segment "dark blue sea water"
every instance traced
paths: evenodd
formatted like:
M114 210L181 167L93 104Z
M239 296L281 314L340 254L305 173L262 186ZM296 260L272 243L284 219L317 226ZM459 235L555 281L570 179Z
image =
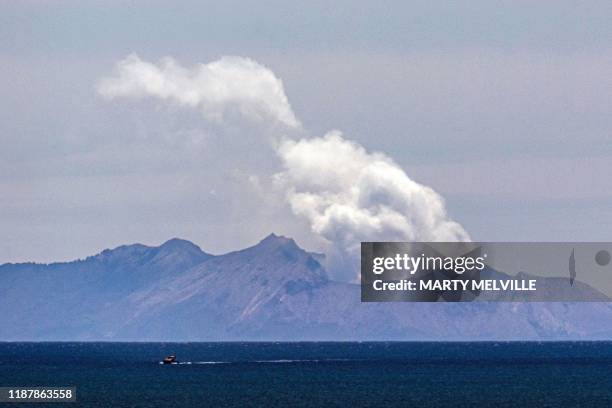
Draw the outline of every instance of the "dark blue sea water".
M521 343L393 343L0 343L0 386L76 386L78 402L65 406L106 407L161 407L172 406L195 407L243 406L288 407L339 406L362 407L368 406L461 407L485 406L506 407L603 407L612 406L612 342ZM182 364L167 366L158 364L164 355L175 353Z

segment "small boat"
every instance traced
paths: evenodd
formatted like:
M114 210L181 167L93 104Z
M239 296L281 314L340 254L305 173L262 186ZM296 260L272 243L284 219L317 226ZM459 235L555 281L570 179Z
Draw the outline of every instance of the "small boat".
M165 357L162 362L164 364L175 364L177 363L176 358L177 357L173 354Z

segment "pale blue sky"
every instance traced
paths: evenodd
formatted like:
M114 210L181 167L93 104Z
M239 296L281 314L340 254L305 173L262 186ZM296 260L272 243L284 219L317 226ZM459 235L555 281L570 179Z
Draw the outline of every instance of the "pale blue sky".
M108 103L95 94L95 81L111 72L115 62L134 52L151 61L170 55L187 65L213 60L222 55L248 56L268 66L282 79L293 109L314 136L336 128L371 149L383 151L399 162L411 177L434 188L446 198L450 214L478 240L536 241L543 240L612 240L612 11L611 2L528 1L412 2L312 2L290 5L285 2L90 2L1 2L0 6L0 227L6 237L0 245L0 262L65 260L85 256L119 244L134 242L157 244L177 235L192 240L213 253L242 248L273 231L293 236L308 249L318 246L304 223L244 187L250 174L270 175L276 170L275 156L254 137L215 136L198 115L148 103ZM199 141L195 146L176 139L177 133Z

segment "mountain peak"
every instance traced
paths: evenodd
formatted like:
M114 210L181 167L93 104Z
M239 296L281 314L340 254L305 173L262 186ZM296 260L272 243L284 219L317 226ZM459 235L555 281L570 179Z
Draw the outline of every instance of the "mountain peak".
M327 280L327 275L320 263L308 252L304 250L291 238L271 233L255 245L242 251L235 252L241 254L248 253L251 258L256 257L261 259L265 258L265 263L276 262L280 260L294 264L302 264L314 280ZM305 272L302 269L300 273ZM299 277L304 279L304 276Z
M290 238L280 235L276 235L275 233L271 233L259 242L257 246L282 247L301 250L294 240Z
M155 249L155 255L154 259L157 261L168 262L177 265L189 265L203 261L211 257L211 255L201 250L199 246L187 240L176 238L172 238Z
M177 250L182 249L202 251L200 247L190 241L179 238L173 238L160 245L159 249Z

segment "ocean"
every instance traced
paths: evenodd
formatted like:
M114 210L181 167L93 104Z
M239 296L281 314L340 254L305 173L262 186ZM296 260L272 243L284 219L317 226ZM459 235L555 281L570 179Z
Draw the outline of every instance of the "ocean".
M89 407L224 407L318 407L348 406L352 407L470 407L479 406L510 407L612 407L612 342L375 342L349 343L319 342L289 343L99 343L0 343L0 386L77 386L77 403L53 403L48 406ZM160 365L162 357L175 353L179 362L175 365ZM10 404L16 407L33 404Z

